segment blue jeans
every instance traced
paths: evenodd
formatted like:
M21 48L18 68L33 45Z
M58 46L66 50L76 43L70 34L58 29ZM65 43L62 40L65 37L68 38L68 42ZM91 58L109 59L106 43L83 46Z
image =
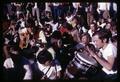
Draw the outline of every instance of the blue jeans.
M61 14L61 10L59 6L53 6L53 16L55 21L58 21L58 18Z

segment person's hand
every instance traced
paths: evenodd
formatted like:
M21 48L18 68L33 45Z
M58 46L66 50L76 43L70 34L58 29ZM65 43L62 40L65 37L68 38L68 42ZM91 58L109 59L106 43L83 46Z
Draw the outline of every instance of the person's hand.
M41 80L45 80L46 78L45 74L41 79Z
M90 56L91 56L95 58L96 55L88 46L86 47L88 52L89 52Z
M97 7L97 11L100 15L100 11Z
M7 69L12 68L14 68L14 64L12 59L11 58L7 58L4 62L3 66Z
M33 46L35 45L35 40L34 39L30 41L30 45Z

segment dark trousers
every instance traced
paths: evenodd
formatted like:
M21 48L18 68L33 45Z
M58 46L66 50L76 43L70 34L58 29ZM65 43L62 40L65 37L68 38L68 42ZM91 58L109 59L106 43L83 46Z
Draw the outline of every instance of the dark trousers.
M24 68L23 69L23 65L29 64L29 61L24 57L18 55L14 56L13 54L12 58L14 63L14 68L7 69L3 68L3 74L4 72L3 78L7 80L23 80L25 73L26 72Z
M92 79L101 80L113 80L117 79L117 74L109 74L109 75L104 72L105 71L100 71L97 75L92 78Z

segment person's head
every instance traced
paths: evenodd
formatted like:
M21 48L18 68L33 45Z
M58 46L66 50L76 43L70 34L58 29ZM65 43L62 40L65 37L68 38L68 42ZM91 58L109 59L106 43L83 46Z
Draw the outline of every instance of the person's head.
M24 19L24 15L25 14L22 13L18 14L18 19Z
M22 41L26 43L29 39L30 35L29 37L29 33L27 29L28 28L22 27L21 28L20 27L18 31L19 35L20 41Z
M93 35L93 41L95 44L97 48L102 48L105 44L109 43L109 40L111 37L112 36L110 31L105 29L103 29L96 31Z
M62 47L61 46L61 40L62 36L60 31L54 31L51 36L50 43L55 49Z
M63 24L63 27L67 29L69 31L71 31L73 29L72 25L66 22Z
M51 63L53 59L52 55L51 54L48 50L44 50L42 51L38 54L37 59L39 63L45 65L45 66L49 66Z
M90 28L92 31L96 31L97 29L97 27L96 22L95 24L94 22L90 24Z
M10 25L14 25L15 27L16 23L15 20L11 20Z
M112 19L110 18L107 19L108 22L112 22Z
M51 17L52 15L50 11L46 11L45 14L47 17Z
M44 31L52 31L52 26L48 24L45 24L45 28Z
M61 32L56 30L56 31L53 32L51 36L51 38L57 39L61 39L62 35L61 37Z
M67 16L71 16L72 13L68 11L67 14Z
M111 23L107 23L105 27L105 29L106 29L110 30L111 28Z
M15 30L16 23L15 20L11 20L10 25L10 29L14 30L13 29Z
M83 33L81 36L81 42L86 45L87 44L91 41L91 38L89 34L87 33Z
M72 20L72 26L75 27L76 27L76 26L79 22L79 17L78 16L74 16Z
M77 16L74 16L72 20L74 23L78 23L79 19Z
M100 23L104 23L105 21L105 19L103 17L100 21L102 22Z
M97 53L99 50L96 48L95 47L93 44L87 44L86 46L92 51L95 53Z

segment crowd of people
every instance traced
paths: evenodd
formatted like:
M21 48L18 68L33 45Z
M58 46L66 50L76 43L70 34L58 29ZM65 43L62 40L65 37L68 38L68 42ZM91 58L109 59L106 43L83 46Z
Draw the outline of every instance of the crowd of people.
M16 79L25 80L30 80L34 79L41 80L46 80L67 79L117 79L117 68L116 64L117 56L117 31L116 27L117 19L117 4L113 2L55 2L29 2L25 3L21 2L12 2L4 4L3 9L3 15L4 19L3 24L3 61L4 59L3 65L4 79L12 80Z

